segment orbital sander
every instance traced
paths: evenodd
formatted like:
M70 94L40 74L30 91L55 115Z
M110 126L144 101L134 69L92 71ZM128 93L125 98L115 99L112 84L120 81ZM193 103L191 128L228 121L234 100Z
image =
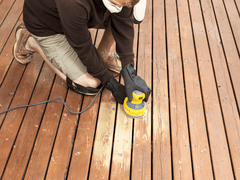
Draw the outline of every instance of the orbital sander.
M145 99L145 94L140 91L136 90L134 90L132 94L133 96L131 103L128 99L128 97L125 98L124 103L124 110L125 114L132 118L140 118L145 116L146 114L146 105L144 101L143 103L144 97Z

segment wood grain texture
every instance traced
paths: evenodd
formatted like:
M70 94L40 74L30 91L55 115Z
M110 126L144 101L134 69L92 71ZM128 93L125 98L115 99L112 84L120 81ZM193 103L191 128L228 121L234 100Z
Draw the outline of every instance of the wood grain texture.
M174 179L193 179L191 156L189 140L189 136L185 97L183 76L181 55L180 48L179 39L180 33L178 29L178 22L176 9L176 5L175 1L171 0L166 3L166 14L167 34L168 56L169 83L170 107L171 129L173 165L173 175Z
M182 56L184 75L185 88L186 94L186 98L188 117L188 123L190 136L192 156L193 167L194 175L195 179L213 179L212 165L211 163L210 150L206 128L203 103L202 102L202 96L200 86L198 70L195 52L194 46L194 42L191 25L188 4L187 0L178 0L177 3L179 20L180 34L181 42Z
M215 82L214 68L212 65L211 57L208 51L207 44L209 42L211 53L214 61L220 61L222 54L222 48L219 40L220 40L218 33L217 27L215 23L215 19L213 15L213 10L209 2L203 0L201 5L203 13L203 21L206 26L206 32L204 32L204 28L201 20L200 22L199 16L201 13L198 4L194 4L190 0L191 8L195 7L192 14L193 20L197 23L193 23L196 42L196 49L198 57L199 69L201 80L202 87L203 99L205 110L206 120L210 145L210 148L213 166L214 175L216 179L221 178L226 179L232 179L233 177L228 149L223 121L221 109L219 102L218 95ZM208 35L206 38L206 33Z
M114 131L116 107L116 103L111 91L107 90L103 90L101 101L100 105L99 114L96 133L91 164L89 179L93 180L94 179L109 179L110 164L112 148L112 144Z
M14 143L12 152L7 164L3 178L4 179L20 179L24 176L25 169L28 163L28 158L30 155L34 142L35 138L41 123L42 115L44 111L46 104L37 106L29 107L27 111L20 129L15 143ZM41 73L35 88L35 90L31 99L30 104L35 104L47 100L50 93L52 82L54 78L54 74L45 63Z
M0 15L0 25L1 25L8 14L11 8L14 3L14 0L3 0L5 1L0 1L1 8Z
M166 46L166 31L165 20L166 16L165 11L165 5L164 1L153 1L153 37L153 77L152 81L153 85L153 115L153 125L152 129L153 133L153 141L152 145L153 151L153 179L160 179L165 180L172 179L171 152L170 136L169 105L168 78Z
M240 51L240 33L239 28L240 30L240 15L237 9L236 8L235 4L233 0L223 0L224 4L225 9L226 7L226 12L229 18L231 29L233 33L238 50L239 53ZM239 18L237 18L235 17L239 17Z
M110 179L113 180L125 180L130 179L131 159L132 138L132 133L133 119L126 116L126 115L123 111L123 106L121 105L122 106L118 106L116 125L115 137L114 142L113 151L112 166Z
M13 30L13 34L12 32L9 38L5 44L4 49L3 47L2 51L0 50L1 54L0 52L0 85L1 87L4 77L5 77L8 70L13 60L13 56L14 57L12 52L13 50L13 46L15 42L15 31L17 26L21 23L22 23L22 19L20 19L17 23ZM16 64L16 62L13 63ZM26 66L21 66L24 67ZM21 69L20 67L19 69Z
M56 101L48 103L44 114L41 125L39 129L30 159L24 179L44 179L47 169L49 162L55 160L51 156L52 149L54 145L55 136L56 136L61 116L62 115L63 105L61 101ZM66 85L58 76L55 81L52 89L51 94L49 99L60 98L65 99L67 88L66 90Z
M21 125L24 115L26 111L26 108L22 108L8 112L1 127L0 132L0 141L1 147L5 147L4 148L1 152L0 156L0 160L2 163L0 165L0 173L2 174L3 171L9 155L17 134ZM42 64L42 60L37 58L32 60L34 61L28 65L26 69L20 83L16 92L15 92L13 100L11 104L10 108L16 106L28 104L37 79L38 78L38 74L41 68ZM17 65L21 66L23 65L19 64Z
M83 180L87 180L88 176L89 168L91 161L91 157L93 145L94 137L96 132L95 131L96 123L97 123L99 104L100 96L100 94L87 111L80 115L79 124L78 126L77 133L74 145L70 167L69 171L68 178L74 180L77 176L78 178L76 179ZM82 109L85 109L93 99L95 97L89 96L85 96L84 98L83 105Z
M214 37L213 34L214 31L217 32L217 27L210 24L210 22L206 21L208 25L207 28L209 36L208 35L211 51L210 53L207 47L207 38L205 32L203 21L199 17L201 13L200 11L199 4L190 1L190 6L192 10L192 17L194 22L193 27L197 49L199 65L204 68L202 74L206 74L206 72L212 72L211 64L210 60L212 55L212 60L214 67L218 90L220 97L221 105L223 113L226 128L227 128L228 139L230 147L230 149L233 153L232 152L232 156L236 158L232 158L235 167L236 163L238 163L239 153L234 153L234 151L240 147L236 147L239 141L239 130L237 130L239 126L238 121L239 117L235 99L234 97L230 79L228 71L225 60L224 54L220 42L215 40L220 38L218 36ZM208 84L208 88L210 83L209 81L205 83ZM203 79L209 79L209 76ZM206 91L212 91L210 88ZM210 67L208 69L207 63ZM214 81L213 79L210 81ZM213 89L216 87L212 87ZM235 149L233 151L231 149ZM236 127L233 129L231 128Z
M111 173L110 178L112 180L125 180L130 179L131 175L130 173L131 169L132 146L132 140L133 122L133 118L129 118L124 112L123 107L123 105L118 105L116 120L115 136L113 148L112 163ZM134 38L133 51L136 55L137 52L138 32L138 25L135 25L134 30ZM120 83L124 85L124 81L122 77ZM136 57L135 55L134 62L136 65Z
M22 12L22 7L24 0L17 0L13 5L8 14L0 26L0 35L1 33L0 40L0 52L6 42L16 23Z
M51 155L51 160L48 169L46 179L66 179L67 174L73 145L75 137L75 133L78 123L79 115L77 115L70 113L65 107L64 109L59 126L58 132L57 133L53 151ZM67 96L66 103L69 109L74 112L79 112L81 108L82 101L83 95L77 93L71 90L69 90Z
M240 13L240 0L234 0L234 1L236 5L236 10L237 8L239 15Z
M19 84L23 74L26 67L20 64L15 60L14 60L2 84L0 91L0 110L1 112L9 108L10 105L16 91L17 87ZM2 124L6 115L7 114L1 114L0 117L0 123L2 127ZM14 77L16 78L13 78Z
M131 178L134 179L145 179L143 180L151 179L151 162L152 164L151 158L152 154L151 153L152 148L151 147L151 121L152 123L151 114L151 103L152 99L151 94L146 104L147 108L147 113L145 117L134 120L133 148L132 163L132 173ZM144 20L140 25L139 30L139 41L137 61L137 73L141 78L145 80L146 84L151 88L152 84L151 76L152 76L152 33L148 33L152 31L152 2L147 0L147 5Z
M226 60L229 70L230 75L231 73L233 87L235 92L238 105L240 108L240 79L237 77L240 77L240 70L239 72L240 66L240 56L235 43L231 29L227 15L222 1L219 1L213 0L213 5L214 11L216 15L216 19L219 30L220 35L221 37L221 41L218 41L223 44L223 46L226 58ZM237 22L236 20L236 23L240 21L239 17ZM208 16L213 16L211 15L210 15ZM239 23L238 26L240 26Z

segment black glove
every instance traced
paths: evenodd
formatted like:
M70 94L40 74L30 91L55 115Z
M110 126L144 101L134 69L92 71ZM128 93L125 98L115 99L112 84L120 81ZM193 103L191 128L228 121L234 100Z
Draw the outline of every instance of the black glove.
M106 86L107 89L111 91L116 101L117 102L121 104L123 104L124 100L126 96L125 89L125 87L121 84L113 77L110 79L110 83L107 85Z
M133 95L132 97L132 93L134 90L138 90L145 94L145 98L144 101L147 102L150 94L151 93L151 89L147 86L146 82L140 77L136 75L136 71L132 65L131 64L127 64L121 71L121 75L123 76L124 80L126 93L128 97L129 101L132 101Z

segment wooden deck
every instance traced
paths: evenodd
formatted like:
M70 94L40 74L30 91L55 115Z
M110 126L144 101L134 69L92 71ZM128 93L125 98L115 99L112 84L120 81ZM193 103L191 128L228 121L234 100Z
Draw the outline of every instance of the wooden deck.
M132 119L125 116L121 105L116 104L110 92L106 90L95 100L90 109L79 116L69 113L63 106L61 100L42 105L14 110L0 116L0 179L6 180L31 179L47 179L54 180L66 179L73 180L82 179L101 180L99 179L146 180L174 179L225 180L240 179L240 57L240 0L149 0L145 18L142 24L135 26L134 50L136 54L135 60L137 72L152 88L152 94L147 105L147 115L141 119ZM22 22L22 10L23 0L0 0L0 111L19 105L31 104L59 97L65 99L69 108L73 111L79 111L85 108L94 97L84 96L67 89L66 84L56 76L37 54L29 65L22 65L17 63L12 54L12 49L15 39L15 30L18 24ZM91 30L94 42L97 47L104 31Z

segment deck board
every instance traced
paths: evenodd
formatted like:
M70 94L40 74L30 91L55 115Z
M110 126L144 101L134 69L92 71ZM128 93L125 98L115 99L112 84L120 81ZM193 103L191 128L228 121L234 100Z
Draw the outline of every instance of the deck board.
M239 0L235 0L236 7L238 11L239 15L240 13L240 1Z
M225 13L226 13L222 2L213 0L214 11L216 15L217 24L220 32L220 41L223 45L224 52L226 57L226 60L228 64L228 66L232 79L234 90L238 104L239 108L240 106L240 93L239 89L240 83L240 79L237 77L240 77L240 74L239 67L240 69L239 53L238 53L232 32L230 26L228 19ZM239 23L239 18L236 18L238 21Z
M223 87L217 83L221 81L217 81L215 87L212 87L213 95L211 95L211 100L207 99L205 101L205 108L209 108L206 114L207 118L208 130L210 140L211 148L211 152L213 164L214 172L216 178L222 178L233 179L232 173L231 161L228 150L228 146L223 121L221 106L217 101L219 102L218 96L219 96L217 91ZM215 17L214 16L213 11L205 11L209 8L211 9L212 7L209 1L202 1L203 5L202 6L205 12L204 16L210 48L212 56L212 60L214 64L221 63L226 66L226 62L223 49L219 35L217 26ZM205 73L206 69L205 70L206 64L204 64L202 70L203 73ZM215 67L210 67L212 72L218 66L213 66ZM219 74L224 72L219 69ZM215 105L215 109L213 109L212 103ZM239 62L239 58L234 60ZM216 81L213 76L212 81ZM225 82L223 86L227 88ZM209 81L206 86L209 86ZM208 121L208 116L211 118ZM237 51L234 48L233 51ZM228 71L231 71L230 67ZM236 173L240 173L237 170ZM205 94L207 93L202 92ZM215 140L218 139L218 141ZM220 76L215 76L218 77ZM205 77L208 78L210 77Z
M195 179L240 180L240 85L239 80L240 74L240 10L240 0L162 0L154 1L148 0L146 13L144 21L139 25L135 25L134 43L135 65L137 72L147 83L152 89L152 93L147 104L147 114L144 118L138 119L129 118L124 114L122 105L116 104L110 91L105 89L97 98L86 112L80 115L74 115L67 111L60 100L42 105L14 110L4 114L0 115L0 179L6 180L31 179L67 179L71 180L80 179L112 179L116 180L137 179L145 180L150 179ZM20 105L31 104L59 97L65 100L69 109L75 112L82 110L91 102L94 97L81 95L74 92L67 88L66 84L58 77L54 73L38 54L34 55L33 61L27 65L21 65L14 58L12 54L12 48L15 42L15 29L22 21L22 12L23 0L0 0L0 111ZM97 48L105 30L90 29L90 33L94 44ZM124 83L121 77L117 79Z
M227 137L229 142L229 146L233 163L235 174L235 176L239 178L239 171L236 171L237 167L239 167L238 162L239 164L239 152L233 150L236 144L238 146L239 138L239 110L237 106L235 98L231 80L229 76L229 72L224 55L221 44L217 42L214 38L210 38L211 36L209 35L209 39L211 51L213 66L214 64L214 69L217 82L217 87L221 104L224 121L227 133ZM208 56L207 59L211 59ZM211 28L213 27L209 27L209 29Z
M170 118L171 130L172 152L173 174L173 179L192 179L193 175L191 159L191 155L189 135L188 127L187 114L185 95L185 91L182 65L180 43L180 35L178 22L177 5L175 0L171 0L166 2L166 19L167 39L168 53L167 51L168 61L169 89L169 102Z
M26 165L26 173L23 175L24 179L44 179L44 178L47 173L48 165L49 165L49 161L53 160L51 156L53 147L54 147L54 144L56 137L55 137L58 131L59 124L61 120L62 110L63 112L63 107L62 102L58 101L56 102L52 102L48 103L43 117L41 121L41 124L39 124L39 130L34 143L33 145L32 143L33 149L29 157L28 156L29 160L27 167ZM57 77L54 82L49 99L59 98L66 99L66 95L67 91L65 83L58 77ZM58 90L61 89L61 91Z
M8 34L3 32L5 31L1 31L2 27L1 29L0 27L0 32L2 36L2 41L0 41L0 45L2 45L2 48L0 50L1 54L0 55L1 60L0 64L1 64L0 68L1 72L0 77L0 84L4 83L3 82L3 80L8 70L10 65L11 65L13 59L12 48L15 42L15 33L11 33L10 37L8 38L6 37L7 35ZM20 19L17 24L18 26L22 21L22 19ZM13 31L15 31L16 26L15 26ZM5 38L5 39L3 38L4 36Z
M16 22L22 13L22 10L23 0L17 0L13 5L13 6L9 8L9 12L8 10L6 14L2 19L2 21L4 22L0 23L1 27L0 46L0 48L1 50L13 29L13 26L14 28ZM3 1L5 2L7 0Z
M147 112L146 116L140 119L134 119L133 140L133 144L132 165L132 172L131 179L143 179L150 180L151 178L151 132L151 95L147 104ZM151 52L152 46L152 33L147 33L152 31L152 20L151 22L152 15L152 11L151 9L152 5L152 1L147 1L147 10L145 16L145 21L140 24L139 31L139 36L138 43L139 43L137 51L137 67L136 65L137 74L143 78L151 88L152 80L151 76L152 72L152 50Z
M224 2L224 6L227 12L230 24L231 25L231 29L233 33L233 35L235 39L236 44L238 48L238 53L240 50L240 31L239 33L240 25L240 18L234 18L239 16L238 10L236 8L234 1L228 0L224 0L226 1L222 1Z
M39 128L40 122L42 118L45 107L45 105L41 105L37 106L28 108L28 110L25 115L24 120L19 131L16 141L15 141L11 155L8 161L8 165L5 171L3 178L10 179L12 178L17 179L21 178L25 171L25 168L28 162L28 158L24 158L24 159L21 157L29 157L30 154L32 150L32 145L34 142L37 133ZM41 73L37 84L33 94L31 104L46 100L48 98L51 87L51 82L52 82L54 78L54 74L46 64L45 64ZM10 132L13 132L12 128ZM11 172L14 170L15 173ZM41 96L38 95L41 94Z
M166 41L166 34L165 16L166 18L165 9L165 5L164 1L153 1L153 40L153 75L152 83L153 87L153 113L152 115L154 120L152 123L152 144L153 151L152 158L154 159L152 168L153 174L153 179L172 179L172 164L171 151L170 123L169 119L170 115L169 110L168 73L167 55L166 48L167 50Z
M6 163L11 152L11 150L14 145L15 140L18 134L18 132L21 127L22 122L26 112L26 108L22 108L18 110L20 111L12 111L8 113L7 114L1 127L0 132L0 143L2 147L4 147L0 156L0 161L2 162L0 166L0 172L3 172L3 170L5 166L4 164ZM28 66L25 71L17 90L14 94L12 92L13 100L10 107L14 107L20 105L20 103L28 104L31 98L31 95L38 77L38 74L42 66L42 60L40 59L34 58L33 63ZM29 88L26 88L26 84L27 86ZM31 77L29 80L29 76Z
M72 114L68 112L66 107L62 113L61 120L59 126L54 145L51 155L51 160L48 167L48 172L46 178L49 179L57 179L66 178L69 166L71 154L72 154L72 149L75 137L75 132L77 127L79 116L79 115ZM74 112L79 112L81 109L82 102L83 96L79 94L72 91L68 91L67 97L66 99L66 103L70 109Z
M186 95L186 99L188 115L188 123L190 140L192 155L192 160L194 176L197 179L209 179L209 180L213 178L213 174L211 166L211 162L209 148L207 133L203 108L202 97L199 79L198 66L194 46L193 36L192 31L188 3L182 0L178 2L178 9L180 32L182 56L183 68L185 83Z

